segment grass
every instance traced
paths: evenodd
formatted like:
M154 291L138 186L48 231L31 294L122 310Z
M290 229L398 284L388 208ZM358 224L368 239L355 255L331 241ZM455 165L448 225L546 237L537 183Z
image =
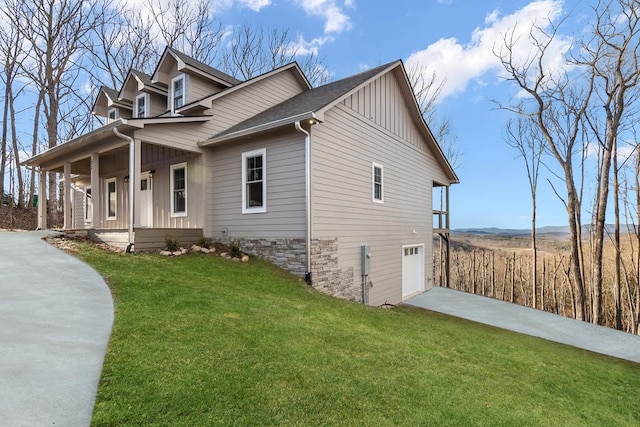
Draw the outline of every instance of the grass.
M99 426L143 425L166 426L254 425L368 425L511 426L640 425L640 366L553 343L405 306L390 310L371 308L321 295L296 278L264 262L235 263L216 257L198 254L171 259L151 254L125 255L105 252L88 245L79 245L79 254L106 278L115 297L115 321L97 396L92 424Z

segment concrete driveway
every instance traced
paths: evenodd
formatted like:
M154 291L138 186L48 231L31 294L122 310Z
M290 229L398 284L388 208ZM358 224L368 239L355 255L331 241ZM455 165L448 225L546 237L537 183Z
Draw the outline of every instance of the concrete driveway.
M48 232L16 232L0 231L0 424L10 426L86 426L90 425L102 365L113 321L113 305L110 291L101 277L84 263L41 240Z
M591 351L638 363L640 363L640 336L635 335L542 311L481 296L441 287L436 287L405 302L407 304L450 315L502 328Z

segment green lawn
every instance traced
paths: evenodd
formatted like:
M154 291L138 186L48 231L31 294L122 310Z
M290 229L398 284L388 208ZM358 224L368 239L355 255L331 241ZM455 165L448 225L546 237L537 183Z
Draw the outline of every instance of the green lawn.
M333 299L313 291L300 280L264 262L236 263L212 256L197 254L171 259L152 254L125 255L106 252L80 243L78 253L109 281L116 304L115 322L95 405L93 425L207 426L212 425L364 425L541 426L607 426L640 425L640 366L553 343L438 314L405 307L386 310Z

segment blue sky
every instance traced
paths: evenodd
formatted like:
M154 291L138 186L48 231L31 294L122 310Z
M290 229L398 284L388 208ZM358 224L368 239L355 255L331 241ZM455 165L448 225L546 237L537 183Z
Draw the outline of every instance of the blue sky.
M516 151L505 143L503 135L508 115L495 109L492 99L507 101L518 94L512 86L499 77L500 65L492 51L506 30L516 25L526 35L533 21L541 22L549 16L558 17L567 6L562 0L399 0L395 1L353 0L209 0L225 28L246 23L289 30L300 52L316 51L323 59L326 70L334 80L401 58L408 68L414 65L426 66L429 73L435 71L438 78L447 77L437 112L450 120L462 157L456 172L462 182L451 189L451 228L483 227L530 228L530 191L524 166ZM566 217L564 207L547 182L545 177L541 177L538 193L538 226L565 225ZM590 7L587 0L571 1L576 18ZM150 0L121 0L128 4L136 4L142 8ZM527 55L529 47L521 45L519 54ZM165 4L170 0L151 0Z
M244 21L289 28L307 48L317 48L333 78L340 78L383 63L402 58L407 66L419 62L433 68L439 77L446 75L448 79L437 111L451 120L462 157L461 165L456 170L462 182L451 189L451 228L482 227L529 228L531 215L529 186L522 159L518 158L516 151L505 143L503 136L507 114L495 109L491 99L507 100L514 95L512 87L497 76L500 70L491 49L504 30L515 23L524 28L534 20L558 13L564 5L560 1L476 0L402 0L398 1L278 0L244 0L222 10L221 18L226 25ZM566 224L566 212L546 181L540 180L538 226Z

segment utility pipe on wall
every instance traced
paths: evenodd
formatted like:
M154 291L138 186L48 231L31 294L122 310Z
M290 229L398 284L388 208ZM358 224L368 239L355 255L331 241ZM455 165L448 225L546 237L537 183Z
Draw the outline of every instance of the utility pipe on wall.
M133 138L123 134L114 127L112 130L114 134L118 137L129 141L129 198L128 221L128 245L126 249L126 253L130 253L133 246L133 233L134 211L134 201L135 181L134 177L135 159L135 143Z
M310 258L311 232L311 185L310 181L311 177L310 170L311 163L310 162L310 133L303 128L302 127L300 121L295 121L295 127L297 130L305 135L305 202L306 224L306 269L305 280L310 286L312 282L311 275L311 262Z

